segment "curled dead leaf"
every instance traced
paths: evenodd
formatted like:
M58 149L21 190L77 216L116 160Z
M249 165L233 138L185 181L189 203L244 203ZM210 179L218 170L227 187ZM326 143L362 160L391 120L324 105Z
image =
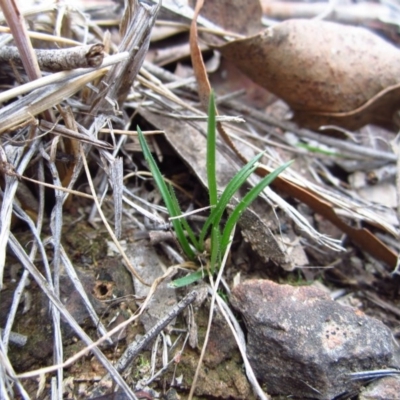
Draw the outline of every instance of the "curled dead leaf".
M359 128L369 122L387 126L390 122L396 105L400 99L399 89L392 93L390 89L400 83L400 51L394 46L365 29L325 21L297 19L285 21L267 29L257 35L227 43L219 48L222 54L257 83L286 101L294 111L296 119L304 125L314 128L319 125L336 123L351 129Z
M201 15L213 22L215 24L224 29L237 33L245 35L252 35L259 32L262 28L261 20L262 14L262 9L259 0L237 0L233 1L229 0L205 0L201 10ZM193 8L195 8L196 0L189 0L189 5Z

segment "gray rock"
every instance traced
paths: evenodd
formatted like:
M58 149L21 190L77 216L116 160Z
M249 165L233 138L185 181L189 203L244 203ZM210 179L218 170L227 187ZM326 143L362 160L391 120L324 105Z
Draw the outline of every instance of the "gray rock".
M153 246L146 240L143 240L131 243L127 246L126 253L138 273L145 282L151 284L162 276L166 270L166 267L161 259L157 254ZM150 301L144 313L140 317L140 321L143 323L146 333L177 304L176 292L174 288L168 287L171 279L169 278L159 284ZM139 298L138 305L140 305L149 292L151 287L143 284L137 279L133 277L136 296ZM175 325L175 319L170 324Z
M393 345L391 332L382 322L366 316L363 312L337 303L322 291L311 286L297 286L281 285L265 280L250 280L239 285L232 290L231 303L242 314L248 331L248 356L257 376L266 386L269 393L290 395L302 398L331 399L347 391L356 389L363 383L349 379L348 374L352 372L382 368L390 362L393 354Z
M365 389L362 392L359 396L359 400L400 400L400 376L389 376L381 379L371 384Z

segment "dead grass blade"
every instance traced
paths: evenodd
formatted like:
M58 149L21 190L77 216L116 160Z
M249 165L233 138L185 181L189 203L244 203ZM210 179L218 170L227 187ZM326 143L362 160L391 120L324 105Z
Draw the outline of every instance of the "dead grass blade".
M35 90L23 98L3 108L0 112L0 119L2 122L0 129L0 133L15 129L21 125L32 121L33 117L53 107L80 90L87 84L95 79L104 75L108 71L105 69L102 69L90 72L83 76L71 80L66 83L60 83L51 85L44 88Z

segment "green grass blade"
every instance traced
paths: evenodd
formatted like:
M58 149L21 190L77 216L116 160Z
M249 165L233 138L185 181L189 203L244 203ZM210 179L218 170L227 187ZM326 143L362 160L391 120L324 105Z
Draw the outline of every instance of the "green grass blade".
M199 237L199 241L201 248L204 246L204 241L206 236L209 229L212 225L218 226L225 210L227 205L236 191L242 186L247 179L254 171L256 167L255 164L257 163L264 153L260 153L247 163L230 181L223 192L218 202L216 207L212 210L209 216L205 222L200 233Z
M217 203L218 198L217 192L216 169L216 112L214 94L212 90L211 92L209 101L208 114L207 143L207 158L206 162L207 168L207 176L208 180L209 198L210 206L214 207Z
M191 241L193 246L199 251L199 243L193 231L187 221L185 217L183 217L179 219L183 227ZM179 203L172 185L168 184L168 187L170 195L176 211L178 216L182 214L179 204Z
M174 217L181 214L179 207L179 205L177 210L167 186L157 165L152 155L142 132L138 125L137 130L140 144L145 158L155 181L156 185L160 191L170 216ZM182 224L180 219L174 219L171 221L179 242L184 252L191 260L195 259L195 253L191 248L183 230Z
M317 146L313 146L308 144L298 143L296 146L296 147L305 149L309 151L310 152L326 155L340 157L342 157L342 154L338 153L337 151L325 149Z
M211 236L211 244L210 265L210 270L211 274L214 274L217 269L218 269L220 264L220 260L221 236L220 232L217 226L213 226Z
M290 161L277 168L265 177L254 187L248 192L235 208L229 217L224 228L222 236L221 245L221 253L223 254L229 242L229 238L233 229L240 217L242 213L258 196L261 192L263 190L282 172L294 162Z
M199 270L186 276L172 281L169 285L174 288L178 288L186 286L191 284L203 278L205 274L204 270Z

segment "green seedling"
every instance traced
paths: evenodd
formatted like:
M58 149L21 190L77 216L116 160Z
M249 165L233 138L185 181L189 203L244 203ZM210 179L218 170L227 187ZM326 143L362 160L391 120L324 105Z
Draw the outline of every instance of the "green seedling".
M212 92L210 99L208 113L207 144L207 173L209 193L210 213L197 237L182 213L174 191L171 185L167 185L152 155L142 132L138 126L137 128L140 144L145 158L171 218L171 222L181 248L188 258L193 261L205 252L206 238L210 239L210 250L208 256L207 271L214 274L218 269L223 256L229 243L229 239L236 224L243 212L272 181L293 162L287 162L262 179L257 185L253 187L233 209L225 224L223 224L223 216L234 195L256 169L258 162L264 153L261 153L248 162L242 169L238 171L225 188L219 197L218 193L216 171L216 113L214 96ZM203 268L195 272L172 282L173 287L180 287L188 285L204 277L206 273Z

